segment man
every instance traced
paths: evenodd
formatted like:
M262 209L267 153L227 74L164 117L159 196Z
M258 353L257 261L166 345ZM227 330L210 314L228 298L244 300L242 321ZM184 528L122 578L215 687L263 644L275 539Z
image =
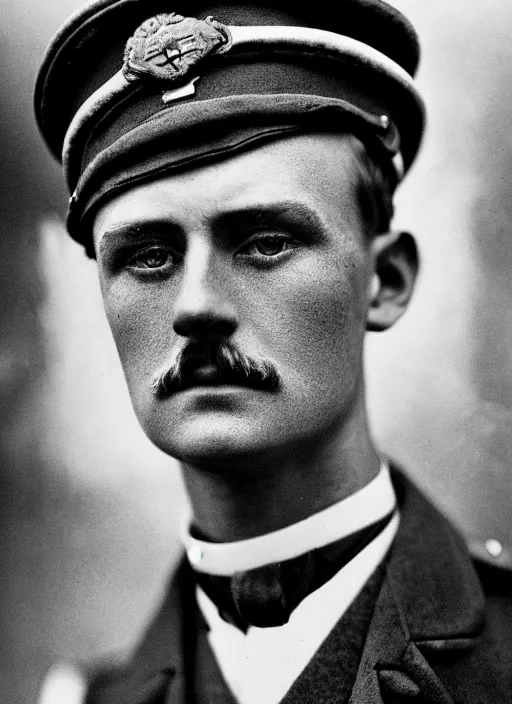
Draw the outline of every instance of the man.
M398 470L378 456L368 431L361 355L365 331L386 331L407 309L419 262L412 236L390 229L393 193L416 156L423 130L423 104L413 83L419 52L415 31L401 14L379 0L345 0L334 7L298 8L284 0L268 5L169 6L161 0L103 0L80 12L59 33L47 54L35 91L38 120L48 145L62 160L71 194L68 231L97 261L106 311L138 418L150 441L180 462L193 513L182 535L187 554L174 579L166 601L132 660L117 671L95 674L86 697L90 704L340 702L504 703L512 699L512 609L506 581L481 564L476 571L459 536Z

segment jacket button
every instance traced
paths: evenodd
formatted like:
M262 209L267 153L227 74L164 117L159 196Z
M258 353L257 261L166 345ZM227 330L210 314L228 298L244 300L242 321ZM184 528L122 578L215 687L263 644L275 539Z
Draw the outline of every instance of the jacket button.
M487 551L492 557L497 558L500 556L503 551L503 546L498 540L494 539L488 539L485 544L485 547Z

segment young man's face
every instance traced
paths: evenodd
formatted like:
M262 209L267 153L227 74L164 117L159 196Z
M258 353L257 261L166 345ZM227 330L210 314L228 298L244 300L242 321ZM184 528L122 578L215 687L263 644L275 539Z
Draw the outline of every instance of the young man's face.
M143 184L109 201L95 217L94 236L105 308L122 363L136 414L147 436L166 453L195 465L260 451L274 457L292 447L307 447L337 432L362 392L362 348L374 260L358 197L359 171L352 139L339 135L303 135L275 142L218 163ZM240 358L234 369L217 360L215 351L221 342L275 374L271 384L260 374L248 375ZM155 391L154 382L175 363L183 350L179 372Z

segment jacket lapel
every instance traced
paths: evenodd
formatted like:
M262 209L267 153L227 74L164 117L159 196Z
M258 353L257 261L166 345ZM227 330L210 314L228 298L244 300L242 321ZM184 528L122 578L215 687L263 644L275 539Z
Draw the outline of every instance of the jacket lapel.
M194 659L196 631L195 583L192 572L187 561L182 559L172 579L167 598L153 622L139 651L135 665L137 669L138 663L146 681L156 677L168 675L160 693L160 698L155 700L136 700L132 704L183 704L187 701L186 684L188 677L187 662L189 667Z
M350 704L393 704L411 702L420 702L424 704L453 704L453 699L411 637L406 625L403 621L403 615L386 579L380 595L355 683L350 700Z
M447 689L437 672L442 670L437 664L447 660L456 667L473 648L484 627L484 603L481 589L470 559L460 538L423 496L399 474L395 473L394 479L401 507L401 523L390 555L387 572L376 606L349 704L390 704L414 702L425 704L453 704L455 692Z

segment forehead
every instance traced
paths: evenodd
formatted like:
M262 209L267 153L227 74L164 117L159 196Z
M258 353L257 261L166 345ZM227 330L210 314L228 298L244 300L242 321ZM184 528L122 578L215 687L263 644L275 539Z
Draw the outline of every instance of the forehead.
M362 163L359 157L364 147L354 136L346 134L309 134L290 137L209 165L157 179L130 189L106 203L99 211L94 222L94 238L96 247L106 232L122 224L141 222L157 218L169 218L186 229L227 212L260 207L270 207L275 202L294 201L322 211L346 209L357 205L357 187L360 182Z

